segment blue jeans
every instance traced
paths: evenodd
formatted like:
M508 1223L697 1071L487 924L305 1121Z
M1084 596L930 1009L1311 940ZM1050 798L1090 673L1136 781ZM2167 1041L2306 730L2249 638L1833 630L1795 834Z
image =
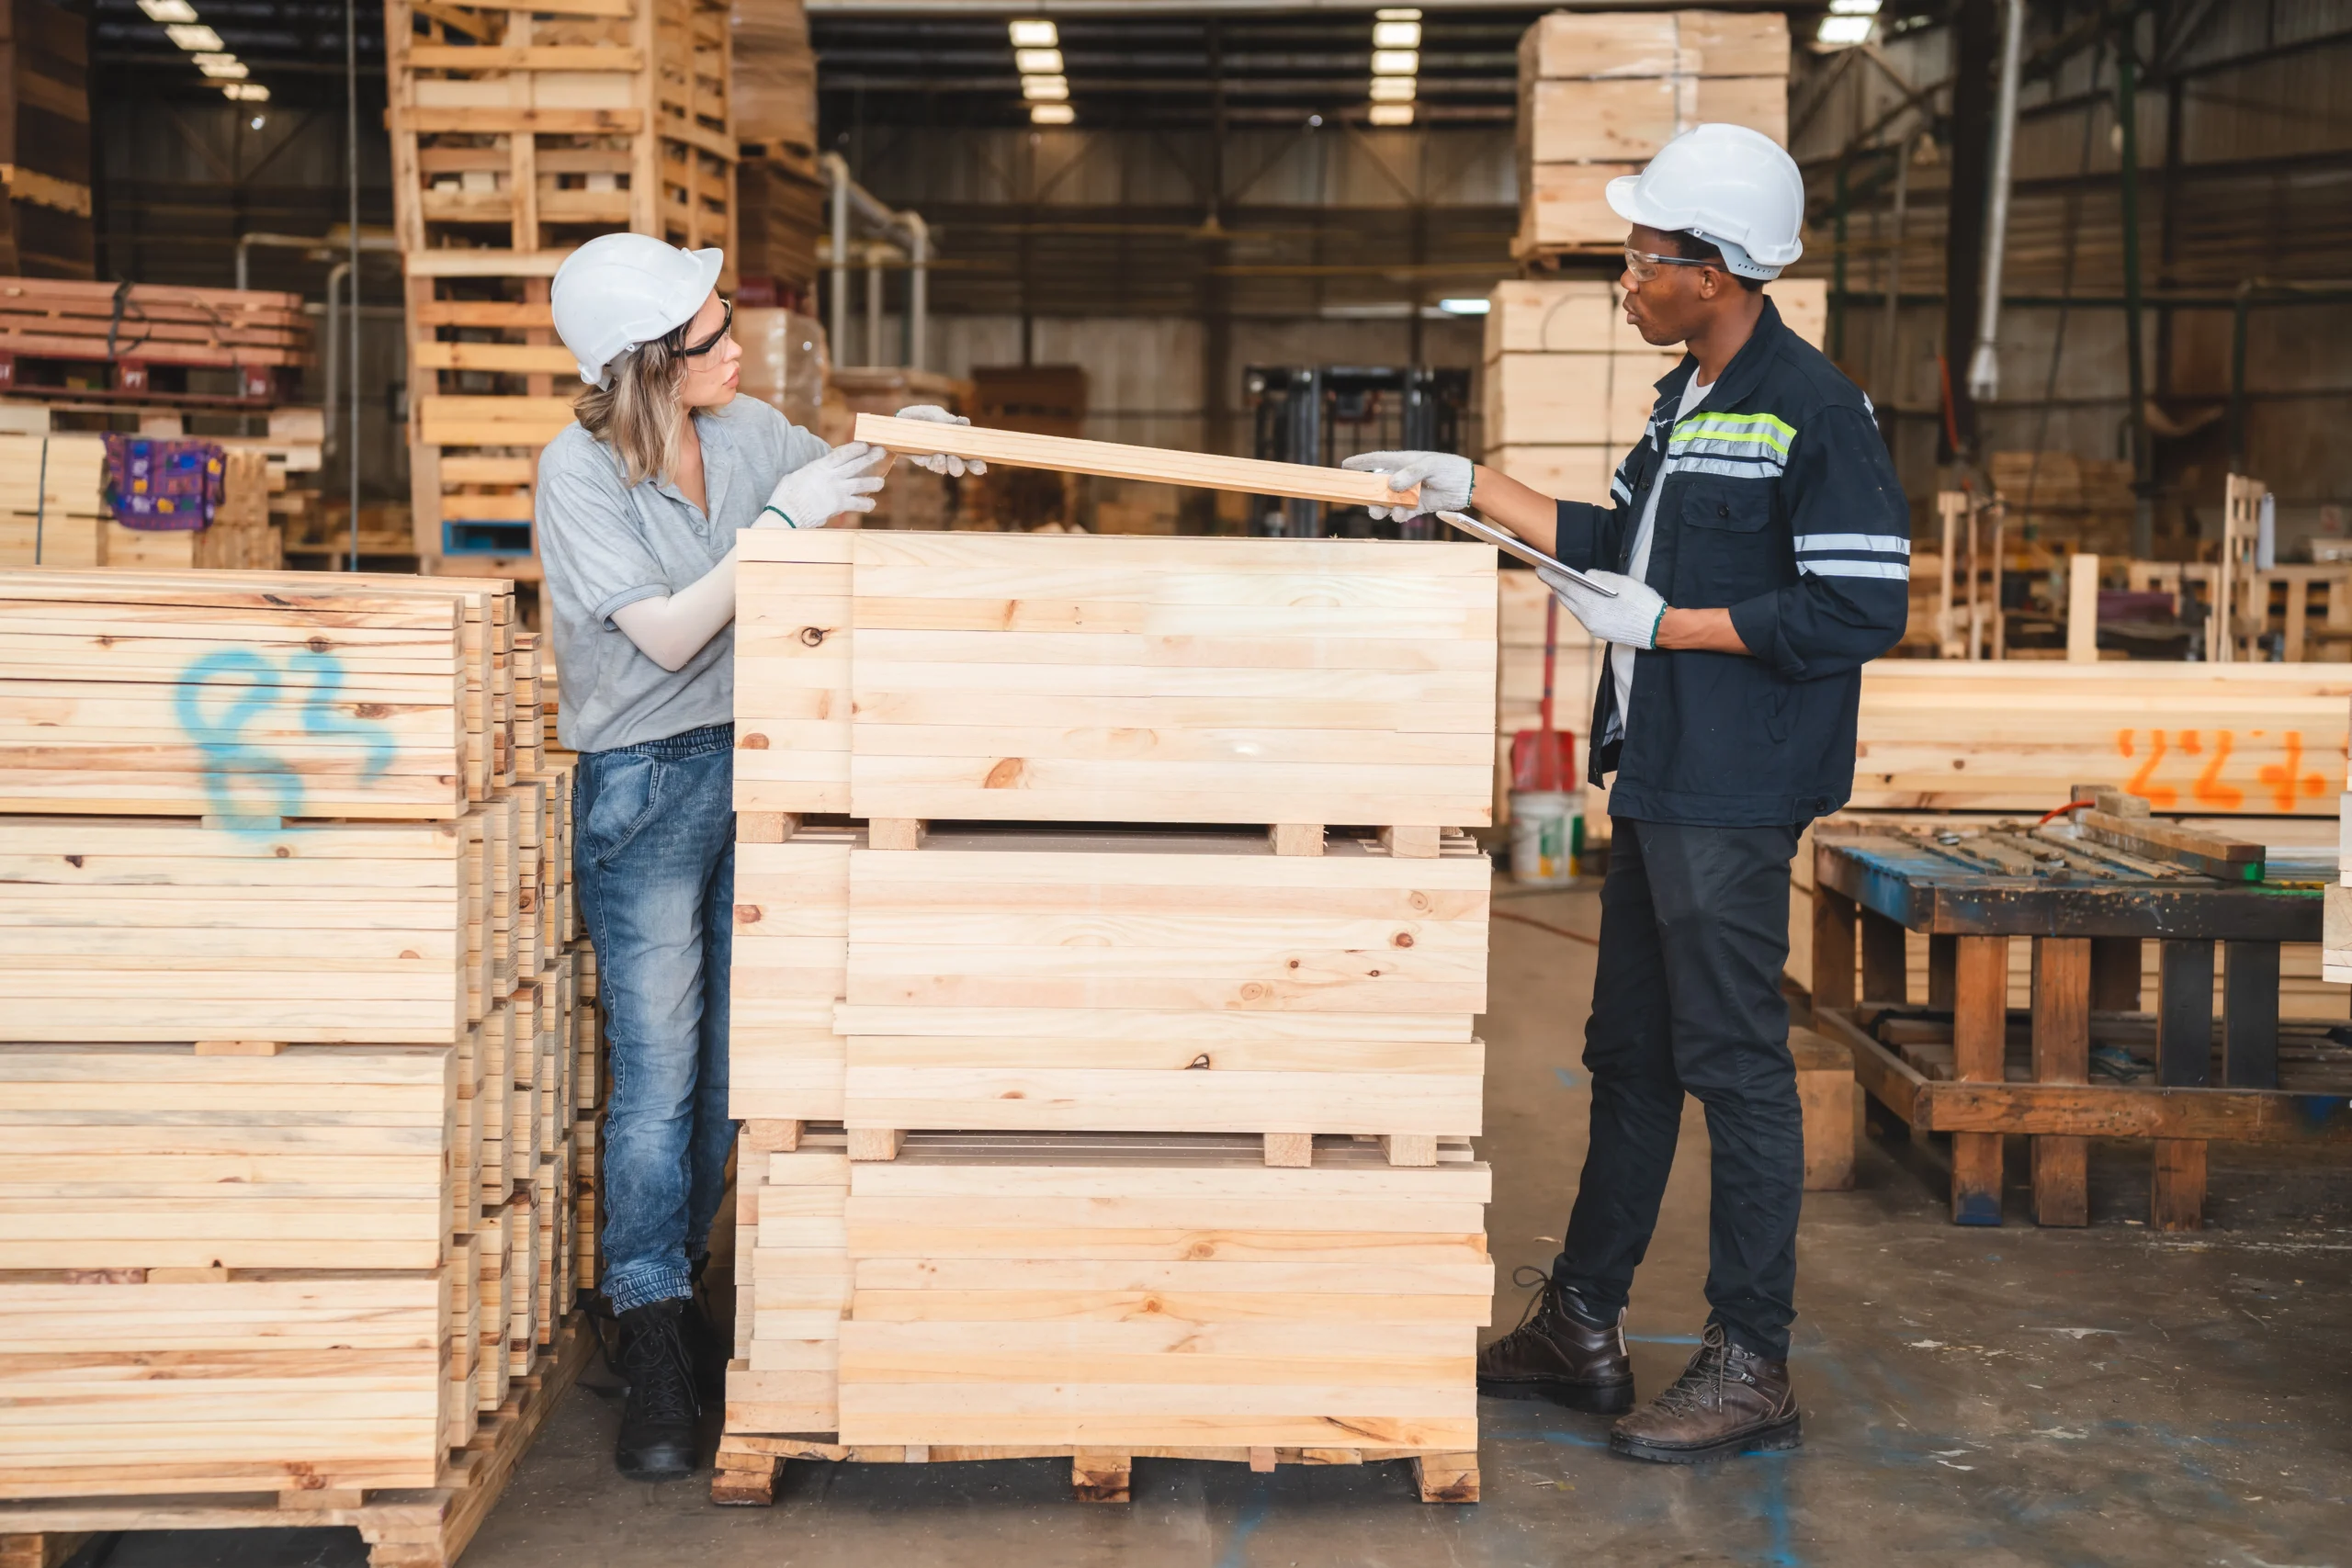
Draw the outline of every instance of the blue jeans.
M728 1115L734 819L731 804L732 725L718 725L653 741L582 755L575 788L575 866L610 1043L612 1089L602 1148L606 1216L602 1238L604 1292L616 1313L691 1294L691 1264L706 1253L736 1129Z

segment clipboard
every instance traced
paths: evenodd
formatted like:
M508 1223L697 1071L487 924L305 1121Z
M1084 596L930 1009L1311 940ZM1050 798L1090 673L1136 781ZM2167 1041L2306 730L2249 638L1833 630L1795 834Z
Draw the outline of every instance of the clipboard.
M1610 598L1619 597L1617 592L1498 526L1458 512L1438 511L1432 514L1452 526L1496 547L1530 564L1552 570L1600 595Z

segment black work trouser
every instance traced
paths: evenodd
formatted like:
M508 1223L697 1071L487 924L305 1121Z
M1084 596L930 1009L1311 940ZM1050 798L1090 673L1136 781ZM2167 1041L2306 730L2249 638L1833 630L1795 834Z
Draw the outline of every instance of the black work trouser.
M1710 1267L1705 1291L1712 1315L1736 1344L1772 1359L1785 1358L1793 1310L1794 1246L1803 1187L1803 1122L1780 980L1788 951L1789 871L1802 827L1717 828L1615 819L1604 887L1597 978L1583 1060L1591 1078L1590 1143L1555 1277L1609 1316L1622 1309L1655 1228L1677 1145L1685 1092L1703 1102L1712 1150Z

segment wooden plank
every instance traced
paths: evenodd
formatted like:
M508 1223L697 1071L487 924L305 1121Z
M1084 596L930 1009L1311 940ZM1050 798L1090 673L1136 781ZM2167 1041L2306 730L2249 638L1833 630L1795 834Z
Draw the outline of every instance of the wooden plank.
M2207 1144L2201 1139L2157 1138L2153 1145L2150 1224L2159 1232L2180 1233L2200 1229L2207 1173Z
M2005 1077L2007 938L1967 935L1958 942L1953 1057L1962 1081L2000 1084ZM2000 1224L2002 1200L2002 1137L1999 1132L1956 1132L1952 1143L1951 1209L1954 1224Z
M1385 505L1419 492L1392 492L1385 477L1296 464L1183 452L861 413L856 420L853 437L897 453L922 455L943 453L1007 465L1265 495L1318 500L1342 505Z
M2088 1084L2090 1036L2090 942L2085 938L2041 938L2034 941L2033 967L2032 1057L2035 1080L2047 1084ZM2082 1225L2089 1223L2086 1176L2087 1145L2083 1139L2058 1135L2037 1136L2032 1143L2032 1190L2036 1221L2042 1225Z

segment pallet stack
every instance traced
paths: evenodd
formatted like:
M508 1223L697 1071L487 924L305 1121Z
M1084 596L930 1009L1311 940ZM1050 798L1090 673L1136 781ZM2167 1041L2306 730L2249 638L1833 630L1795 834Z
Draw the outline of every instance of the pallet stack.
M531 489L538 449L571 422L578 367L555 336L548 301L551 276L572 247L600 233L623 231L656 235L680 246L734 248L736 144L731 123L727 6L718 0L573 0L539 11L386 1L396 219L408 284L412 486L416 552L427 571L534 578Z
M1520 48L1520 172L1522 222L1512 251L1523 260L1564 254L1606 253L1623 244L1628 225L1608 207L1603 193L1609 180L1638 172L1671 138L1699 124L1724 122L1747 126L1784 144L1787 139L1789 44L1787 18L1780 14L1693 11L1557 12L1544 17L1523 35Z
M311 328L299 293L78 281L35 276L0 276L0 390L15 396L51 394L134 401L161 393L227 406L264 407L294 400L285 395L300 369L311 362ZM104 366L105 389L90 389L68 384L89 366Z
M1613 282L1596 280L1510 280L1496 285L1485 323L1483 402L1486 461L1498 470L1553 497L1609 505L1611 481L1618 466L1644 434L1658 395L1654 384L1681 361L1682 349L1651 346L1624 319L1622 292ZM1789 326L1817 347L1827 323L1826 281L1783 278L1766 290Z
M95 275L91 160L88 21L86 14L40 0L13 0L0 17L6 30L6 62L0 69L0 178L6 185L5 218L0 220L0 271L40 277L90 278Z
M818 264L817 237L827 229L826 191L817 160L817 62L809 39L805 6L797 0L736 0L731 14L732 79L736 130L742 160L738 168L740 272L746 279L768 279L778 303L813 308Z
M577 1122L597 1071L578 1021L582 953L568 874L570 764L544 760L530 728L534 648L515 633L511 583L253 572L7 571L0 582L0 1081L16 1156L0 1175L0 1325L13 1349L0 1373L0 1546L110 1529L352 1523L377 1544L378 1564L444 1563L461 1547L586 1347L570 1314Z
M1459 829L1488 820L1495 662L1495 553L1469 544L763 530L744 536L738 632L738 867L732 1088L747 1134L738 1196L740 1314L716 1498L767 1502L780 1461L1068 1455L1081 1495L1123 1498L1136 1454L1311 1464L1412 1458L1427 1498L1476 1497L1474 1348L1493 1285L1482 1224L1489 1180L1466 1143L1480 1129L1488 865Z

